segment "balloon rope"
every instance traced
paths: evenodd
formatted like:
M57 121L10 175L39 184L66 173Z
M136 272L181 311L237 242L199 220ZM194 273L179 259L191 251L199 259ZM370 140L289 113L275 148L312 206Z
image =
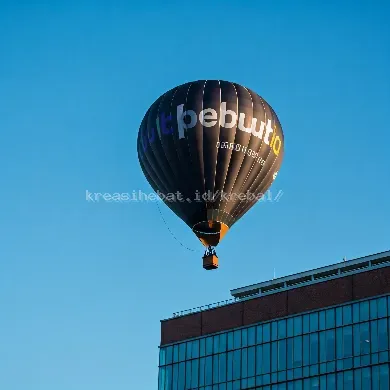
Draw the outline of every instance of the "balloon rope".
M198 251L197 250L189 248L182 243L173 233L169 227L162 213L157 201L156 203L161 217L168 230L172 236L181 246L190 251L194 252Z

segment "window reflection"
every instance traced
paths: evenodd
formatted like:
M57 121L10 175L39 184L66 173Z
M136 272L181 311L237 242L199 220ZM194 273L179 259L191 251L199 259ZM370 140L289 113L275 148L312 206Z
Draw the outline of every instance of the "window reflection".
M390 299L383 297L374 300L370 300L283 319L205 337L159 348L159 375L158 382L159 390L216 390L241 389L256 385L272 389L305 388L320 390L335 389L352 390L389 390L389 342L390 320L387 316L389 312Z

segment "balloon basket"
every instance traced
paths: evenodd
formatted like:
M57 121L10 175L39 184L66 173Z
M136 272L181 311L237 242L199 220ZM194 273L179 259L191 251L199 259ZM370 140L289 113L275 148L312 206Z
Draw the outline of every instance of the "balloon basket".
M206 270L213 270L218 268L218 257L214 254L210 254L203 256L203 268Z

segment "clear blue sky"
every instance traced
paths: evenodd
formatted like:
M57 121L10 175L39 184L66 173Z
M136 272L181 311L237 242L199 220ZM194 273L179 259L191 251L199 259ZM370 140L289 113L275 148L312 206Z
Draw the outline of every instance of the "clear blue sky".
M1 168L0 253L0 388L6 390L156 390L160 320L177 311L228 298L229 289L272 278L274 270L281 276L368 254L389 249L390 215L390 142L389 119L390 95L390 49L389 6L375 1L313 2L283 1L198 2L164 5L145 1L134 7L126 3L67 1L35 6L16 1L0 4L0 164ZM87 203L84 192L150 192L137 161L136 138L139 124L148 106L167 89L191 80L216 78L239 82L261 94L277 111L285 133L285 160L271 193L284 192L279 201L259 203L231 230L218 249L221 269L208 273L201 268L201 245L181 221L164 206L163 213L172 231L196 253L185 250L170 236L154 203Z

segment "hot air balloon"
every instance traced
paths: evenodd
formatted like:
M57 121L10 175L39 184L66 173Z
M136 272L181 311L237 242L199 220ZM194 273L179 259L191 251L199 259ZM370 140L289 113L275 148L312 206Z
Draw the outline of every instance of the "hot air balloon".
M137 142L138 157L141 168L148 182L164 202L193 232L206 248L202 266L207 270L218 268L218 258L214 250L234 224L246 214L271 186L281 166L284 152L284 137L281 125L275 112L267 102L252 90L233 82L218 80L200 80L180 85L168 91L158 98L148 109L140 125Z

